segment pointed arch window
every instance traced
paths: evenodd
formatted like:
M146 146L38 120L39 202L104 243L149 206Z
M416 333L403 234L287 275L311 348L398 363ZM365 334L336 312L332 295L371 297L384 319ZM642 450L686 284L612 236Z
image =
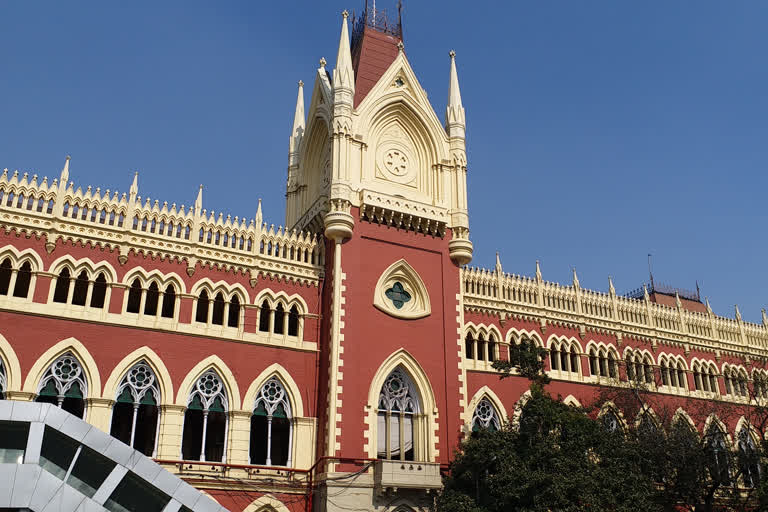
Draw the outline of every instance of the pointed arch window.
M9 290L10 283L12 274L12 264L10 258L5 258L0 264L0 295L7 295Z
M210 302L208 293L206 290L202 290L199 295L197 304L196 313L196 322L207 323L208 319L209 302Z
M277 307L275 308L273 328L273 332L276 334L284 334L285 312L284 307L282 303L278 303Z
M738 454L741 477L746 488L753 488L757 487L760 481L761 474L760 457L753 438L748 427L744 425L738 434Z
M707 433L706 447L709 455L709 472L712 479L724 485L730 485L730 455L724 433L717 425L712 425L709 429Z
M604 428L607 432L612 433L619 431L620 427L620 423L619 419L617 415L612 409L608 409L601 417L601 421Z
M82 366L74 355L67 353L56 359L46 372L39 384L35 402L51 403L80 418L84 418L85 406L84 399L87 395L87 387Z
M192 460L224 462L228 419L228 401L221 378L214 370L207 370L196 382L189 396L187 409L185 413L182 446L182 458L186 460Z
M13 293L14 297L26 298L28 295L32 277L31 264L27 261L22 264L17 275Z
M485 429L492 431L496 431L500 430L501 425L498 414L495 408L487 398L483 398L477 405L474 412L472 420L472 430L477 431Z
M67 303L68 300L71 276L69 269L65 266L60 272L57 278L54 293L53 301L60 303Z
M142 288L140 280L137 277L133 282L129 291L126 311L130 313L138 313L140 312L142 293Z
M159 288L157 282L152 282L146 291L145 301L144 306L144 314L151 316L156 316L159 302Z
M173 284L169 284L166 288L164 293L162 305L161 316L165 318L174 318L175 314L176 293L175 288Z
M271 312L268 301L264 300L261 305L259 317L259 332L270 332L270 318Z
M251 464L261 464L269 466L291 466L292 422L291 407L283 385L276 377L271 377L260 390L256 399L253 414L251 418L250 453Z
M290 309L288 320L288 336L298 336L299 330L299 311L297 306L293 305Z
M421 421L419 397L410 379L401 368L396 368L387 378L380 392L378 403L377 428L377 454L378 458L413 461L416 457L416 431L416 423Z
M111 425L111 435L149 457L154 456L158 428L160 395L156 376L150 367L143 361L133 366L123 378L117 392L116 402L113 409Z
M465 341L465 355L466 359L474 359L474 348L475 342L472 334L467 334Z
M85 306L86 302L89 283L88 274L87 270L82 270L75 280L74 288L71 301L73 305Z
M212 319L212 323L216 325L224 325L224 319L225 301L222 293L217 293L214 300L213 306Z
M102 272L97 277L93 284L90 306L96 308L103 308L105 304L106 296L107 285L107 281L104 273Z

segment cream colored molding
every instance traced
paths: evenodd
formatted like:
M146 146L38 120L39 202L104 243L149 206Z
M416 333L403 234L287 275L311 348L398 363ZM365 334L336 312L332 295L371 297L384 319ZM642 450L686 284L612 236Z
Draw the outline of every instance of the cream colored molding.
M378 309L391 316L402 319L417 319L431 315L431 305L428 290L418 273L409 265L404 258L390 265L382 274L375 287L373 304ZM398 308L386 295L387 290L393 287L398 282L402 285L405 291L410 294L411 299Z

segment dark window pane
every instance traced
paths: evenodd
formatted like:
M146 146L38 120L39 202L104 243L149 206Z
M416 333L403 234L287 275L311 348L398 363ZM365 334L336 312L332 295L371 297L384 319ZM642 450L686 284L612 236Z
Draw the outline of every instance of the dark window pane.
M282 304L278 304L275 310L274 317L274 325L273 332L276 334L284 334L284 320L285 312Z
M203 410L188 409L185 413L182 446L182 458L185 460L199 460L201 452L202 444Z
M21 267L17 275L16 281L13 294L14 297L27 297L31 281L31 266L29 262L25 262Z
M86 302L88 287L88 275L86 271L82 271L75 280L75 284L72 299L72 304L75 305L84 306Z
M294 304L290 310L288 324L288 336L298 336L299 318L298 308Z
M105 304L105 299L107 287L106 276L102 273L100 273L93 285L91 296L90 307L97 308L103 308Z
M6 258L0 265L0 295L5 295L8 293L10 281L12 274L12 266L10 258Z
M228 318L227 326L231 327L238 327L239 323L240 309L240 303L237 295L233 296L229 305Z
M209 411L208 416L208 422L206 434L205 461L220 462L223 460L224 450L224 442L226 426L226 414L223 412Z
M218 293L215 298L213 307L212 318L212 323L216 325L223 325L224 321L224 316L225 302L221 293Z
M69 437L47 426L46 425L44 432L41 448L40 466L58 478L63 480L72 462L78 447L78 443Z
M250 456L251 464L263 465L266 464L266 451L268 435L267 426L267 417L264 415L258 415L254 414L251 418L250 447Z
M67 483L87 496L92 497L112 470L114 469L116 463L93 450L83 445L67 482Z
M272 422L271 443L271 461L272 465L279 466L287 465L289 449L290 427L290 420L286 418L273 417Z
M115 489L107 501L105 502L104 507L112 512L161 512L170 501L170 497L141 478L132 472L128 472Z
M208 319L209 297L207 292L204 290L200 293L197 304L196 317L196 322L207 323Z
M157 430L158 412L157 406L153 405L142 404L138 406L135 432L134 437L134 448L150 458L153 454L155 445L155 439Z
M157 284L154 282L150 284L147 290L145 301L144 315L156 316L157 312L159 300L159 289Z
M57 279L54 293L53 302L65 303L67 302L69 290L70 282L70 273L68 269L64 267L61 271Z
M129 292L128 299L127 307L126 311L130 313L139 313L140 309L142 290L140 281L137 279L135 279L132 284Z
M112 421L110 433L111 435L126 444L130 444L130 438L133 419L133 404L120 401L117 402L113 408Z
M175 304L176 298L175 289L172 284L166 288L163 299L162 311L161 315L165 318L173 318L175 311Z
M0 463L22 463L28 437L29 429L29 422L22 422L0 421Z
M260 310L259 331L264 332L269 332L269 326L270 310L268 302L265 300L262 304Z

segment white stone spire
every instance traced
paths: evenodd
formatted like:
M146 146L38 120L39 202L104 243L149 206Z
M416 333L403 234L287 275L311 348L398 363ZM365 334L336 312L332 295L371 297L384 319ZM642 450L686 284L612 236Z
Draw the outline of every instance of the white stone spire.
M136 171L131 185L129 191L129 196L131 201L135 200L136 197L138 192L138 171Z
M290 141L290 149L291 153L297 152L299 148L299 144L305 130L304 92L303 88L304 84L303 81L299 80L298 85L298 92L293 125Z
M199 189L198 194L195 203L195 213L196 215L200 215L202 211L202 201L203 191L203 187L202 183L199 187Z
M71 157L68 154L65 159L65 163L60 175L59 183L62 184L67 182L69 178L69 165Z
M262 203L262 199L260 197L258 200L258 206L256 215L255 220L256 228L261 228L261 226L263 222Z
M337 57L333 75L333 87L335 91L349 92L348 102L351 104L354 93L354 71L353 69L347 19L349 14L346 10L342 12L343 20Z
M496 255L496 262L495 269L497 273L501 274L503 270L502 271L502 266L499 253L497 250Z
M465 119L465 111L462 105L461 95L458 78L455 60L455 51L452 50L449 54L451 62L450 67L449 93L445 124L449 137L457 137L464 138L466 122Z

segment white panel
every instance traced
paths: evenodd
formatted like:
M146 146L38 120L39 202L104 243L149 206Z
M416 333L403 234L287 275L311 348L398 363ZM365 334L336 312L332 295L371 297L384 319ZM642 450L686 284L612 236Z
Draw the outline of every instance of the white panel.
M10 502L10 506L24 508L28 507L35 490L39 478L42 471L41 466L26 464L18 465L15 482L12 495Z
M96 492L92 498L93 501L100 504L104 504L109 497L128 471L124 466L117 465L110 473Z
M56 492L63 485L63 482L44 470L42 470L38 479L37 485L35 489L34 494L30 502L29 508L34 511L41 511L52 498Z
M15 475L17 470L20 465L18 464L0 464L0 507L9 507L15 480Z
M68 415L67 419L65 420L60 429L61 432L77 441L82 441L88 432L92 427L81 419L74 416L68 413L64 413Z
M13 421L25 421L30 422L39 420L40 410L40 404L32 402L15 402L10 419Z
M50 404L39 404L46 408L47 412L44 419L45 423L56 430L60 430L65 421L73 416L65 411L57 407Z
M181 503L173 499L171 499L167 505L164 508L162 512L178 512L178 511L181 507Z
M124 466L128 466L131 459L134 454L134 450L130 447L116 438L112 438L110 443L104 451L103 454L107 457Z
M163 470L150 482L156 487L172 497L183 481L175 475L165 470Z
M158 465L149 459L142 456L136 465L132 469L133 472L148 482L152 482L163 469Z
M97 428L91 428L88 432L83 440L83 444L100 453L103 453L110 444L113 438L99 429Z
M36 422L30 423L29 435L24 457L24 462L27 464L39 464L41 446L45 425L44 423Z
M51 501L43 508L41 512L75 512L80 504L84 501L85 496L68 485L64 484L58 490Z

